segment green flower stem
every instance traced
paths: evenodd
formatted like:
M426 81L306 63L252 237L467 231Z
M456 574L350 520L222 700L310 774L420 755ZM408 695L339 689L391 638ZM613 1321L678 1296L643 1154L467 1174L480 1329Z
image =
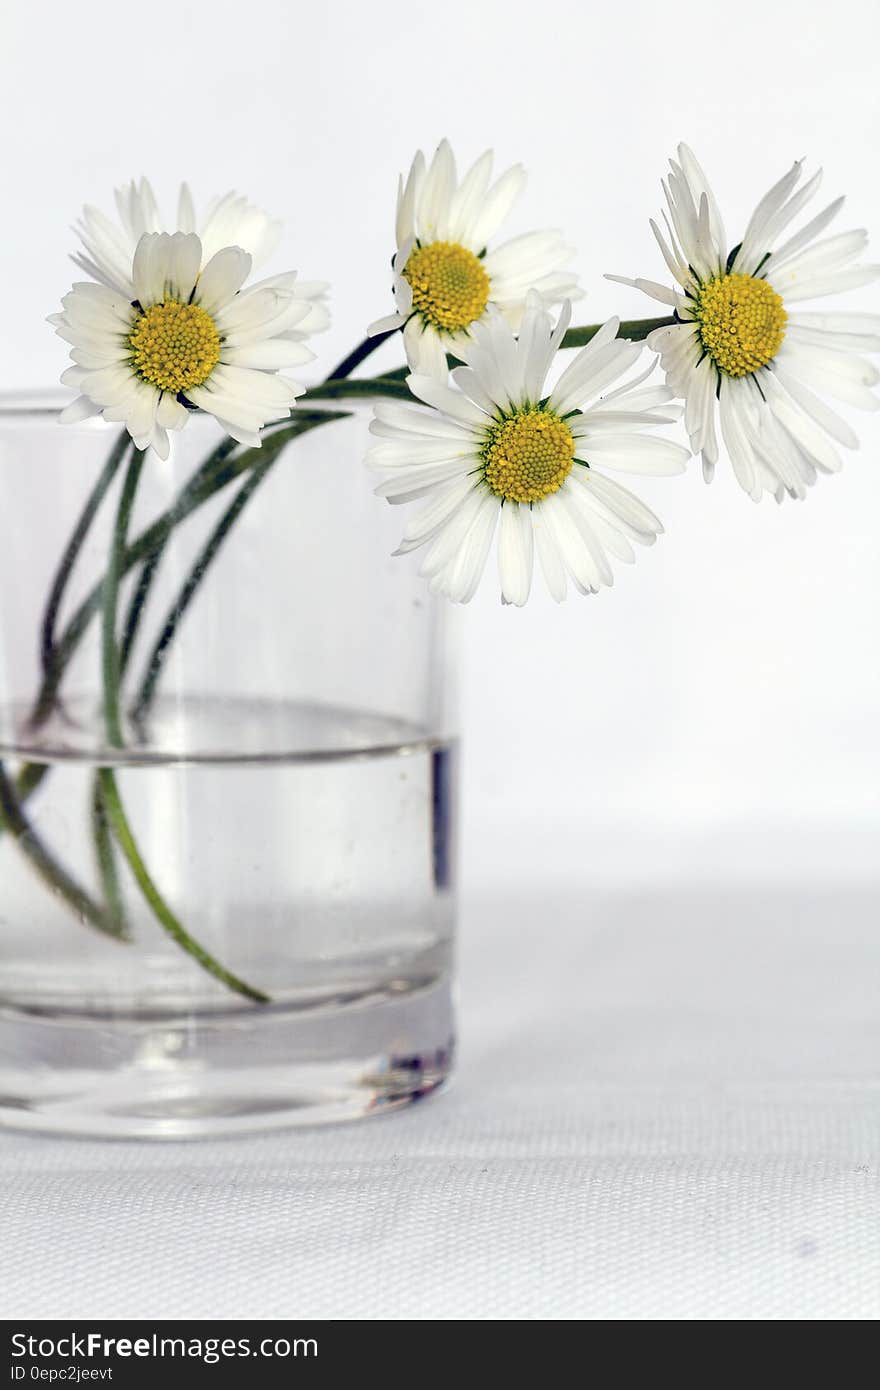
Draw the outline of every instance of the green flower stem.
M91 819L97 866L107 910L124 928L125 920L124 904L120 886L113 837L110 828L100 775L97 771L93 777L91 797ZM119 674L121 680L128 666L142 615L163 554L172 533L170 528L155 549L145 558L123 625L124 636L119 655ZM224 440L197 472L195 478L203 476L206 470L227 457L235 448L235 441Z
M15 780L15 789L18 799L23 802L27 800L34 791L39 787L49 770L49 763L26 763L20 769Z
M236 447L235 441L226 440L186 484L175 503L163 513L133 541L126 551L124 573L159 554L176 526L260 461L262 451L250 448L233 460L228 457ZM65 670L103 602L103 581L99 581L82 602L64 630L55 648L50 668L45 674L31 717L31 724L38 727L52 711ZM294 424L279 428L267 437L277 449L301 432L305 424L312 426L344 417L344 412L314 411L304 415L299 413ZM21 767L15 783L18 798L24 803L40 785L50 770L45 763L28 762ZM136 621L132 626L132 640L136 627ZM0 819L0 835L5 829Z
M121 932L127 933L124 903L120 886L114 846L100 775L97 771L92 782L91 803L91 821L97 868L108 913L119 923ZM124 623L124 638L119 654L119 675L120 681L127 668L139 625L160 561L172 532L171 526L156 547L145 559ZM228 439L222 442L199 468L182 495L186 496L205 475L219 462L225 460L235 447L235 441Z
M80 920L89 924L106 935L122 938L123 934L117 921L102 908L73 878L58 862L44 844L24 812L15 786L8 777L2 762L0 762L0 821L15 840L32 867L55 895L67 903Z
M108 743L121 749L125 743L120 705L120 682L121 670L120 651L116 638L116 619L120 586L130 520L146 452L133 447L118 506L106 574L103 586L102 667L105 724ZM92 787L91 820L97 865L107 911L125 932L125 919L108 813L101 780L97 777Z
M302 399L307 400L352 397L387 397L409 401L413 398L406 385L406 378L412 373L409 365L387 370L376 378L342 379L338 369L324 382L308 391ZM621 321L617 336L632 341L642 341L655 329L672 325L677 321L671 317ZM562 349L580 348L591 342L601 328L601 324L571 327L564 336L561 345ZM351 353L351 359L356 366L369 354ZM379 342L393 334L379 335Z
M164 549L176 526L240 475L254 469L257 481L241 490L203 550L178 599L170 611L151 658L137 704L144 710L149 703L167 650L205 572L240 513L267 473L265 452L246 450L233 460L235 441L225 440L186 483L175 503L131 543L116 548L107 577L92 589L56 642L56 625L66 587L89 530L124 457L128 440L123 432L115 444L62 557L47 602L40 638L44 677L31 722L38 726L51 713L67 666L96 613L103 608L106 615L102 643L111 741L122 740L118 681L129 661L136 633ZM100 772L91 809L101 876L110 909L109 915L55 861L26 818L22 805L42 782L50 768L44 763L24 763L13 784L0 762L0 828L13 834L40 875L80 916L110 935L121 935L118 884L108 831L111 824L140 884L164 925L209 971L252 999L266 998L228 973L189 937L156 890L139 855L126 820L111 770ZM366 397L412 399L405 382L409 367L396 368L374 379L349 380L347 376L393 333L366 339L338 365L327 381L309 390L301 400L299 410L311 401ZM126 617L121 648L115 645L115 607L122 578L139 563L143 568ZM277 449L306 428L340 416L334 412L313 413L305 420L301 414L293 426L281 425L266 437ZM654 329L674 323L672 317L621 322L619 335L638 342ZM601 325L571 328L563 339L562 348L580 347L592 340ZM106 619L112 601L114 640L111 650Z
M622 321L618 331L618 337L634 341L642 341L655 329L672 325L677 321L671 317ZM564 335L561 345L562 349L580 348L588 344L600 330L601 324L572 327ZM381 383L381 389L376 394L389 394L388 388L405 381L411 370L408 365L386 371L377 381Z
M186 484L176 502L131 543L125 554L123 573L142 562L155 568L162 550L176 526L259 461L259 450L244 450L235 460L228 457L236 447L233 441L225 441ZM103 585L100 581L82 602L54 647L32 715L32 722L37 726L51 714L64 672L91 621L103 602ZM337 369L329 380L306 393L297 409L312 401L375 396L404 400L412 399L405 382L409 367L392 369L379 378L347 380L338 376L341 369L351 370L369 355L363 343ZM622 322L619 335L640 341L652 330L675 322L670 317ZM48 769L39 764L26 764L19 773L18 785L21 798L26 799L39 784ZM123 652L127 657L139 610L146 599L150 578L143 575L144 589L138 588L132 600L135 621L126 620ZM593 338L601 325L589 325L570 329L562 342L565 348L582 346ZM298 431L293 427L281 424L267 439L290 439ZM379 346L380 335L367 344ZM327 418L338 418L328 413Z
M162 543L143 563L123 624L123 638L120 650L120 671L123 675L128 667L142 616L166 546L170 534Z
M676 321L672 316L658 318L621 321L617 337L634 341L642 341L655 329L673 325ZM583 347L595 337L603 325L597 324L570 328L564 336L561 345L563 349Z
M138 885L157 919L171 938L206 971L228 988L256 1003L265 1004L271 1002L268 996L226 969L189 934L167 904L153 881L140 854L123 807L114 773L110 768L99 770L103 803L115 837Z
M132 599L131 616L126 620L122 651L127 662L137 622L163 549L176 526L217 493L259 462L259 450L245 450L235 459L228 458L236 447L233 441L225 441L187 483L174 505L161 515L130 545L125 554L123 574L142 561L147 571ZM32 716L32 722L38 726L51 713L66 667L103 600L103 584L99 582L82 603L54 645ZM363 397L384 397L406 401L412 399L405 382L409 367L394 368L379 378L350 380L339 376L340 369L351 370L369 355L363 343L337 369L330 379L306 392L297 409L313 401ZM674 323L670 317L622 322L619 335L638 342L654 329ZM40 765L26 764L20 774L20 793L25 799L39 783L47 770ZM562 341L565 348L582 346L593 339L601 324L571 328ZM267 439L287 439L295 436L296 428L281 424ZM367 344L378 346L379 334Z
M48 764L25 764L13 785L0 764L0 826L12 834L32 866L57 896L66 902L80 918L106 934L125 940L127 935L117 898L107 894L107 911L58 863L26 817L21 803L40 783L48 770ZM44 669L50 665L54 656L57 618L70 576L95 517L129 447L128 435L124 430L116 441L66 548L50 590L41 630L41 656ZM100 868L105 889L112 889L112 849L99 839L97 822L93 820Z
M184 487L175 503L163 513L134 540L125 552L123 574L127 574L134 566L149 559L165 545L174 528L236 478L250 469L259 458L259 450L248 450L236 459L229 459L228 454L236 447L234 441L226 441L220 450L203 465ZM104 583L99 581L82 602L65 628L56 646L50 668L45 673L31 716L31 724L38 727L53 710L59 687L67 666L95 615L102 608Z
M338 379L331 378L307 391L299 400L305 402L318 401L330 399L368 397L387 397L412 402L414 399L405 382L395 378L382 376L375 378Z
M91 817L92 835L98 872L107 915L116 924L118 936L131 939L127 924L116 859L113 837L99 773L96 773L92 782Z
M227 456L236 446L234 441L226 441L185 486L175 502L141 533L126 549L120 578L138 564L155 556L167 542L174 529L230 483L259 464L270 441L277 450L308 427L344 417L339 412L324 411L298 415L295 421L269 435L262 449L247 449L234 459ZM31 723L38 726L51 712L66 668L96 613L101 609L104 601L104 581L99 581L81 603L61 635L50 670L45 675L31 717Z
M183 519L184 512L190 497L199 491L206 480L214 477L219 466L224 465L237 446L236 441L227 438L213 451L198 469L183 489L170 513L170 523L155 545L144 558L142 568L123 623L123 639L120 657L121 673L125 672L129 663L142 616L163 555L179 519Z
M10 796L14 796L20 812L23 805L42 782L50 769L49 765L45 763L26 763L21 768L14 781L8 783ZM10 827L9 822L0 813L0 838ZM4 765L0 762L0 772Z
M62 556L48 596L41 631L41 658L44 671L51 665L55 645L55 629L63 597L74 566L97 513L113 481L129 446L129 437L126 431L122 430L113 445L104 467L95 484Z
M178 596L170 608L146 665L146 671L133 707L132 716L135 721L142 719L152 701L157 683L164 667L164 660L181 622L226 537L253 496L265 480L290 437L289 430L269 436L263 446L259 463L254 466L231 504L223 514L194 562ZM344 418L341 411L320 418L302 422L297 430L298 435L330 419Z
M152 879L139 850L124 809L114 772L108 767L98 771L99 788L93 799L94 823L100 827L102 820L108 824L147 902L160 924L176 943L202 967L225 985L255 1002L268 1003L268 997L225 969L204 947L189 934L168 906ZM121 709L120 684L120 649L117 642L116 627L120 584L125 564L128 530L144 459L144 451L133 449L118 505L106 575L103 582L102 669L106 738L111 746L121 749L125 746ZM118 901L118 890L111 847L100 830L98 841L99 858L106 851L107 862L102 864L105 886ZM107 864L113 865L107 878Z
M132 709L132 718L136 723L142 720L153 698L156 686L164 668L164 661L181 621L200 586L205 573L218 553L226 536L253 495L265 478L274 460L267 460L251 471L232 503L223 514L204 546L200 551L177 597L172 604L149 656L145 674Z
M400 330L393 329L366 339L341 361L320 386L310 389L304 399L320 399L347 394L340 386L373 352ZM410 367L400 367L384 373L380 377L349 382L350 394L381 395L391 394L390 385L403 381L410 372ZM656 328L672 325L676 320L671 317L621 321L617 336L634 341L642 341ZM566 332L561 345L563 349L583 347L595 337L602 324L574 326Z
M328 375L328 379L338 380L349 377L354 370L386 341L395 335L400 329L391 329L366 338L333 369Z
M106 575L102 587L103 604L102 645L102 672L106 734L108 742L112 747L123 748L125 744L120 707L120 652L116 636L116 622L120 584L124 568L129 523L146 452L134 448L118 505Z
M241 489L214 529L200 553L178 597L170 611L152 653L132 718L136 720L147 710L164 665L164 656L170 647L181 620L230 530L292 437L343 415L341 411L297 418L292 427L269 436ZM258 1003L269 1003L269 997L231 973L189 934L162 897L150 875L139 852L124 811L115 776L110 769L100 769L92 792L95 832L109 820L118 843L141 890L159 922L180 947L202 967L229 988ZM143 610L170 530L159 546L146 560L127 615L124 639L116 671L117 713L119 680L128 663ZM111 843L105 847L96 834L100 868L109 903L120 902ZM110 565L104 584L105 638L107 631L108 592L112 586L114 565ZM120 554L125 550L125 528L117 536Z

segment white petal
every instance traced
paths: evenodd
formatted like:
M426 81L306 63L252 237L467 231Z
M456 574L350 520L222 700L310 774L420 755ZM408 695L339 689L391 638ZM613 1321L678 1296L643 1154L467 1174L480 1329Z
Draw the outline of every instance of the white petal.
M367 329L367 335L371 337L394 331L402 327L405 321L404 317L400 313L396 312L372 322Z
M642 344L618 340L603 348L592 358L577 364L578 370L567 372L550 397L550 407L563 415L583 404L586 399L594 397L638 360L642 350Z
M168 267L168 240L160 233L146 233L139 239L134 256L132 271L132 281L134 297L144 309L164 299Z
M425 324L418 314L414 314L407 323L403 335L407 360L413 372L421 376L434 377L445 382L448 376L448 369L444 341L434 328Z
M606 505L613 515L628 524L638 533L649 536L662 533L663 527L658 517L639 499L629 491L596 470L578 470L578 475L584 486Z
M490 494L483 494L477 515L458 553L441 580L441 591L446 592L453 602L467 603L473 597L483 573L497 522L500 509L496 498Z
M425 160L422 152L418 151L413 161L405 184L399 191L396 225L396 240L398 247L415 235L415 211L416 203L425 175Z
M586 522L573 505L565 488L540 502L540 509L569 573L582 592L596 591L604 584L613 584L613 576L605 556L594 537L590 535Z
M222 349L220 361L226 363L263 370L273 371L305 365L314 359L314 353L301 343L286 338L276 337L262 342L258 341L236 347Z
M508 502L501 509L498 555L499 577L503 596L506 602L522 607L527 601L531 586L534 542L530 509L526 506Z
M450 439L388 441L374 446L367 451L366 458L368 466L378 469L422 463L452 462L458 459L476 457L474 446L470 441L457 441Z
M459 510L471 492L481 484L478 478L464 477L456 480L451 485L442 485L431 494L431 499L426 506L407 522L397 554L407 553L429 542L444 528L450 517Z
M387 498L393 504L399 504L427 494L440 485L454 482L464 477L474 477L474 471L471 463L465 459L445 462L416 464L409 469L386 470L386 477L375 489L375 495Z
M167 431L157 422L154 427L150 441L150 446L161 460L165 461L169 458L170 452L170 441Z
M454 559L465 540L468 533L485 503L486 495L482 489L476 489L467 495L457 509L453 511L433 542L422 563L420 571L423 575L432 576L444 570ZM496 511L501 508L497 498L491 497Z
M672 476L684 472L690 455L687 449L669 440L637 434L621 434L607 437L599 436L588 437L578 448L578 455L591 464L595 463L603 468L653 476Z
M102 406L81 395L62 410L59 419L62 424L73 424L100 414Z
M447 139L440 142L421 186L416 211L416 220L420 241L445 239L445 222L456 181L455 159Z
M262 447L262 439L258 429L248 427L219 415L214 415L218 423L225 432L238 442L248 447L257 448ZM207 413L214 414L213 410Z
M467 398L432 376L413 374L407 378L407 384L414 395L427 404L432 406L454 419L478 429L485 429L488 424L488 416Z
M538 506L533 509L532 525L534 537L541 567L550 596L558 603L564 601L567 592L566 569L542 506Z
M473 432L467 425L448 419L437 412L434 408L415 404L409 405L390 400L377 400L374 406L374 419L393 431L406 437L437 437L463 439L473 439Z
M677 303L679 296L671 289L657 282L640 278L632 279L614 274L605 274L604 279L630 286L637 289L658 301L674 307Z
M525 171L522 166L516 165L507 170L496 182L487 193L478 216L471 225L468 246L476 252L482 250L506 218L516 200L524 189L527 179Z
M183 181L179 191L177 221L178 230L187 233L196 233L196 219L194 203L191 191L187 183Z
M842 467L842 460L826 435L806 412L782 388L776 378L776 374L768 372L762 378L762 384L766 393L770 410L794 441L801 453L807 457L814 466L828 473L838 472Z
M449 240L466 245L470 244L473 228L483 204L491 175L493 156L491 149L479 157L462 179L451 200L446 223L446 234Z
M476 371L472 367L463 366L454 369L451 373L451 378L455 385L481 410L490 416L495 414L497 404L485 390Z
M251 270L252 260L250 255L237 246L226 246L212 257L202 272L196 288L195 301L209 314L215 312L229 302L238 292Z
M717 203L706 175L693 152L688 145L680 143L677 151L681 168L691 188L695 203L699 203L701 196L705 195L708 205L713 239L720 248L726 245L726 237L723 222Z
M756 485L755 463L746 423L743 413L746 407L745 392L748 388L745 381L737 381L729 377L724 377L721 382L719 398L719 414L722 434L736 478L742 488L755 500L760 500L761 490Z
M202 256L202 247L199 238L195 234L176 233L170 239L168 277L166 287L169 296L184 302L188 302L198 277Z
M858 448L858 437L849 425L827 406L796 378L792 372L777 364L774 374L787 391L810 416L831 436L846 447L853 449Z
M880 265L866 265L836 272L809 274L805 274L802 279L795 279L784 270L774 283L782 286L781 291L787 304L845 292L873 282L880 277Z
M166 392L161 395L156 414L156 424L164 429L173 429L178 430L184 427L188 421L190 412L172 395Z
M843 197L839 197L815 217L785 243L772 252L765 265L764 274L771 276L792 257L816 238L823 229L834 219L845 201Z

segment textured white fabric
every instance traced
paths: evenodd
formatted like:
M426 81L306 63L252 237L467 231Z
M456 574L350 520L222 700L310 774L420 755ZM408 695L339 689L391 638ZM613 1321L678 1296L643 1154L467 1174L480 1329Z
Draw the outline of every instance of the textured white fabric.
M880 1317L880 947L876 890L721 887L470 904L463 925L463 1044L458 1081L445 1095L396 1116L342 1128L204 1145L114 1145L7 1136L0 1139L3 1313L10 1317L155 1317L860 1319Z

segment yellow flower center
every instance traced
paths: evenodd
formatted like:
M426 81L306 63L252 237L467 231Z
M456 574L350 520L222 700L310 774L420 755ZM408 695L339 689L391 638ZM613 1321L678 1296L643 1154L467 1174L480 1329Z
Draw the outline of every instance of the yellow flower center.
M438 330L452 332L460 331L482 316L490 294L490 281L481 261L473 252L456 243L437 241L413 249L402 272L412 288L414 308Z
M520 411L492 425L483 452L485 480L493 493L507 501L522 503L536 502L559 490L572 468L575 450L574 440L568 425L556 415L540 407L533 407Z
M216 366L220 356L220 336L210 315L198 305L168 300L152 306L140 315L129 337L134 369L142 379L162 390L176 394L203 384Z
M719 370L733 377L740 377L756 371L771 360L783 342L787 318L782 299L764 279L733 272L710 280L701 287L696 312L702 343Z

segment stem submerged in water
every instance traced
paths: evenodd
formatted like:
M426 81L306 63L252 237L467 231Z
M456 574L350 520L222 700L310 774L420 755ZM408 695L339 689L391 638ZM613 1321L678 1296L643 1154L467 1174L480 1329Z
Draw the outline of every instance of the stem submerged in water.
M171 938L206 971L230 989L256 1003L265 1004L271 1002L268 995L250 985L224 967L187 932L165 901L152 879L140 854L124 810L114 773L109 767L99 770L102 798L113 833L146 900L160 923Z
M101 884L108 917L115 924L120 937L131 939L127 925L112 833L99 773L95 773L92 784L91 815L92 837L95 850L96 864Z
M22 808L16 788L7 775L4 766L0 762L0 819L15 840L32 867L52 891L68 905L80 919L107 935L124 939L119 925L86 890L82 888L54 857L37 834Z

